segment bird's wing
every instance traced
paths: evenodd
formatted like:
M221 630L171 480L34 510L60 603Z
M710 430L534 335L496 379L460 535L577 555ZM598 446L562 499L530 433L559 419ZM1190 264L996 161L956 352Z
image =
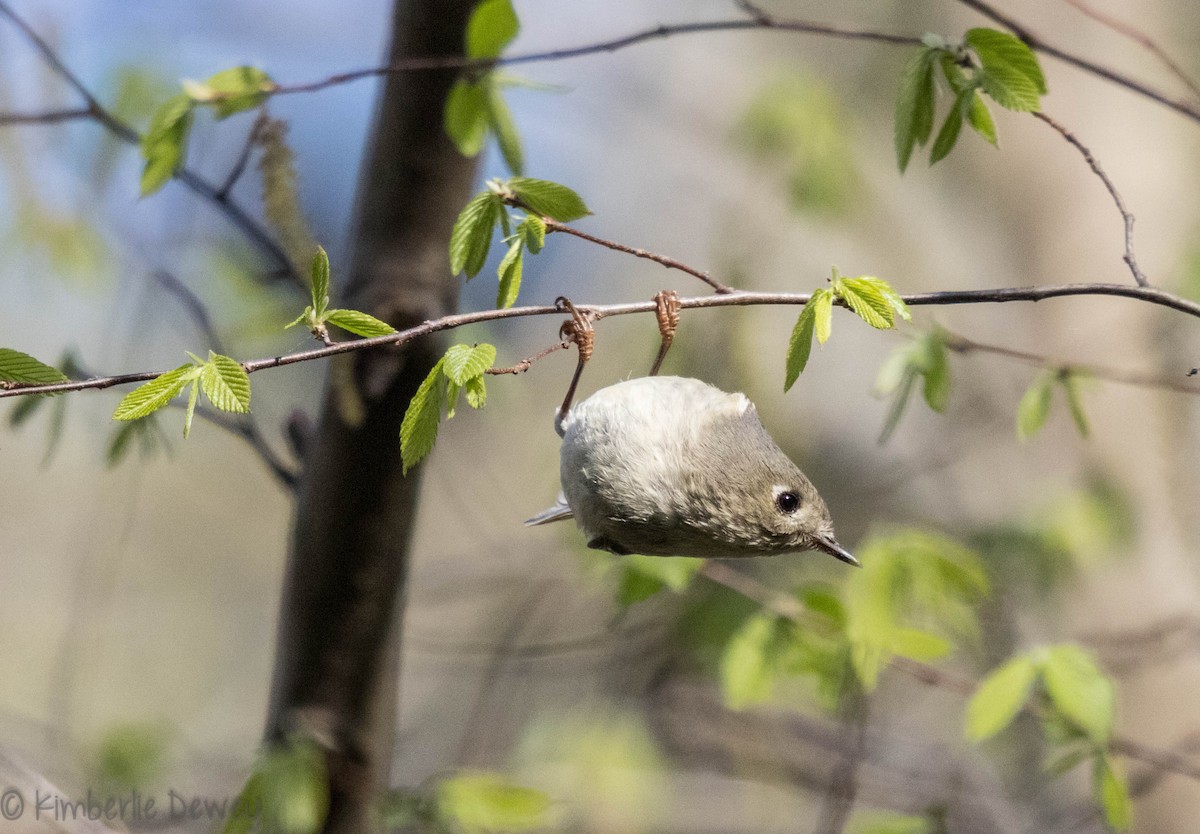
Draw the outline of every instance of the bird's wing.
M573 517L572 512L567 502L564 494L560 493L554 505L523 522L528 526L536 526L566 519Z

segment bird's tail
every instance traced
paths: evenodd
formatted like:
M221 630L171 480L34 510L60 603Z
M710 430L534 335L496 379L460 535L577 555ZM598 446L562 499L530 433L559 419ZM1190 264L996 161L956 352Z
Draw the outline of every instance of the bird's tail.
M567 519L573 517L572 512L567 502L564 494L560 493L554 505L523 522L528 526L536 526Z

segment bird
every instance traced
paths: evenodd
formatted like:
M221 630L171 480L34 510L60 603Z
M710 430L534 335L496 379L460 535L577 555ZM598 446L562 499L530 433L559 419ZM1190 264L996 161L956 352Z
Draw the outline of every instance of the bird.
M558 417L557 426L563 439L560 454L561 493L553 506L524 522L532 527L574 517L590 547L620 555L681 556L708 558L752 557L810 550L822 551L850 565L859 566L858 560L836 540L830 513L814 485L774 442L759 418L753 403L742 393L728 393L693 377L649 376L619 382L599 390Z

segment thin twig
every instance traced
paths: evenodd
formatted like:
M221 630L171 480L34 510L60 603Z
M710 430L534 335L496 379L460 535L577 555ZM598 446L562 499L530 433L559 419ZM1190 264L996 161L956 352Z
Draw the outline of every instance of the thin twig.
M1200 394L1200 383L1190 384L1183 379L1147 374L1086 363L1068 362L1006 347L983 343L943 330L943 342L948 349L961 354L976 353L985 353L1004 357L1033 366L1058 370L1081 372L1093 377L1122 384L1152 389L1162 389L1191 394Z
M1108 15L1080 0L1063 0L1068 4L1105 26L1137 43L1157 57L1169 71L1189 89L1196 98L1200 100L1200 86L1148 35L1130 24Z
M1082 283L1037 287L945 291L900 295L909 306L950 305L1028 301L1034 302L1052 298L1074 296L1114 296L1130 298L1170 308L1200 318L1200 304L1160 289L1119 284ZM272 357L242 362L242 366L248 373L374 348L402 345L419 337L482 322L513 318L559 315L563 312L558 306L526 306L447 315L386 336L337 342L329 346ZM680 309L702 309L737 306L804 305L811 296L806 293L772 293L736 291L731 293L679 299ZM38 386L0 381L0 398L15 396L106 388L153 379L162 371L148 371ZM593 320L656 311L658 305L653 301L603 305L575 305L576 309Z
M259 430L256 423L247 417L240 419L228 414L199 406L195 412L197 416L245 441L253 450L281 484L289 490L295 490L299 483L299 473L276 453L267 442Z
M75 108L31 113L8 113L0 114L0 127L27 124L37 124L44 125L83 119L91 119L95 116L89 108Z
M777 592L758 580L719 561L709 560L700 573L712 581L729 588L779 616L807 625L828 629L827 621L813 615L794 598ZM1200 781L1200 765L1176 750L1163 749L1115 735L1108 744L1109 751L1147 764L1159 769ZM922 662L896 656L889 661L889 666L927 685L968 696L976 691L977 683L973 680ZM1024 709L1029 712L1033 707L1027 704Z
M274 261L279 272L289 275L298 286L307 288L307 282L295 269L284 251L266 230L227 195L222 195L216 187L185 166L181 166L173 173L176 179L194 193L213 204L240 232ZM50 68L66 82L85 101L87 114L120 140L135 146L139 145L141 137L137 131L110 111L104 108L78 77L70 70L50 45L35 32L4 0L0 0L0 16L8 18L39 53Z
M504 367L495 367L487 369L484 373L491 375L504 375L508 374L517 375L525 372L536 362L557 351L568 349L572 343L564 340L554 344L535 354L521 360L512 366Z
M735 292L733 288L712 277L708 273L689 266L675 259L643 249L629 246L595 236L549 218L543 218L548 231L565 233L604 247L640 258L650 260L668 268L680 270L697 278L710 286L719 294L727 294Z
M216 191L217 197L222 200L226 199L244 172L246 168L261 131L268 118L265 108L260 110L248 133L241 151L238 157L222 185Z
M225 353L226 350L204 302L189 287L168 271L160 269L154 273L154 278L162 287L179 301L209 344L212 349L219 353Z
M384 75L431 70L449 70L482 71L500 67L568 59L606 52L610 53L642 43L678 35L735 31L772 30L813 34L843 39L862 40L917 47L922 41L917 37L800 20L776 18L762 19L738 19L661 25L616 38L575 47L483 59L458 56L436 56L406 60L389 65L372 67L340 73L312 82L277 85L270 93L276 95L308 93L351 82Z
M1092 170L1103 183L1110 194L1123 220L1125 248L1123 259L1130 269L1136 282L1142 287L1151 286L1137 264L1133 248L1133 234L1134 216L1128 211L1120 194L1111 180L1104 171L1089 149L1081 143L1073 133L1045 113L1039 111L1032 114L1058 132L1065 140L1079 151Z
M1051 56L1092 74L1110 81L1166 106L1200 123L1200 105L1173 97L1140 81L1049 44L1014 19L1002 13L983 0L958 0L964 4L1010 30L1033 49Z

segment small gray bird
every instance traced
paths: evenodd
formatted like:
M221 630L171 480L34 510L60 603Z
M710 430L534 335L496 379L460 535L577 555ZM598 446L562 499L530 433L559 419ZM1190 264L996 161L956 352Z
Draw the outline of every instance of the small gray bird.
M625 381L600 390L560 417L562 493L556 505L525 522L531 526L574 517L591 547L615 553L715 558L757 556L816 549L857 567L858 561L836 541L829 512L814 486L768 435L749 399L741 393L729 394L696 379L652 376Z

